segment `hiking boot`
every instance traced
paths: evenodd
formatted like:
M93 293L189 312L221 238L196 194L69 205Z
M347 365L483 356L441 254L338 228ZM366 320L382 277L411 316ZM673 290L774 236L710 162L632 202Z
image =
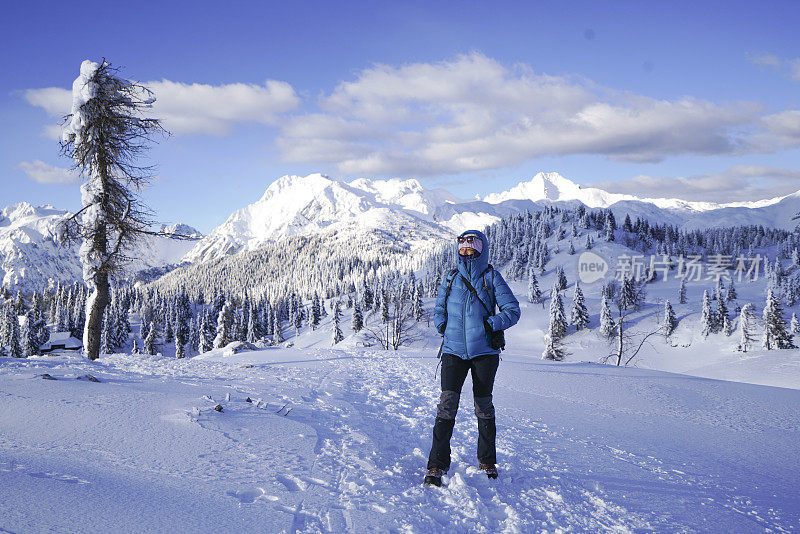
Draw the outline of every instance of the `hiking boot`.
M496 466L493 464L489 464L479 463L479 469L485 472L488 478L493 479L498 479L498 472Z
M424 485L431 485L439 487L442 485L442 476L444 472L441 468L429 468L424 480Z

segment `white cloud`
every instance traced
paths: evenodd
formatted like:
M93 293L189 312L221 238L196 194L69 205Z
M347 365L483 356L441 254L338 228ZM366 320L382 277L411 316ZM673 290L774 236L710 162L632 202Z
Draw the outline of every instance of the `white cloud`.
M21 162L16 166L25 173L30 180L40 183L55 184L67 184L76 183L81 180L79 176L74 170L66 169L48 164L39 160L35 160L31 162Z
M687 200L717 202L724 198L725 202L758 200L786 195L800 190L800 170L777 167L749 165L740 165L715 173L693 175L688 177L658 177L641 175L628 179L612 182L600 182L588 185L603 189L610 192L632 194L640 197L661 198L673 198L677 197Z
M800 81L800 58L790 61L790 74L792 78L796 81Z
M396 67L378 64L359 73L354 80L340 83L331 93L320 98L318 112L291 117L284 123L277 142L285 160L333 165L343 174L428 176L502 168L547 155L598 154L619 160L656 161L677 154L733 154L749 149L742 131L757 122L761 113L760 104L744 102L720 104L689 97L672 100L659 100L600 87L586 79L537 74L527 65L506 66L477 52L438 63L415 63Z
M782 75L786 76L795 81L800 81L800 58L789 59L785 58L781 58L773 54L764 53L758 54L748 53L746 55L746 60L757 65L773 68L779 71Z
M766 66L770 67L779 68L781 64L781 59L777 56L773 54L765 53L754 53L746 52L746 60L754 64L762 66Z
M175 134L200 134L223 135L229 132L234 124L251 122L274 125L280 115L296 108L301 102L290 84L281 81L269 80L262 85L238 83L219 85L191 84L162 80L142 84L154 92L157 100L153 107L152 116L162 119L165 128ZM43 108L49 115L61 117L70 112L72 97L71 90L51 87L40 89L30 89L25 92L25 98L32 105ZM60 138L60 129L54 126L47 126L44 133L48 137Z

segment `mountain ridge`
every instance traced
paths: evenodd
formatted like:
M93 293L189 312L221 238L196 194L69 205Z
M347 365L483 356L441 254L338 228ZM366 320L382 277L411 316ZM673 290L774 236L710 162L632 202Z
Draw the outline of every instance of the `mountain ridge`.
M506 191L471 200L461 199L442 189L427 189L416 180L356 178L347 183L316 172L307 176L285 175L272 182L259 200L234 212L224 223L213 230L184 257L185 261L198 262L259 248L266 243L296 234L329 232L339 238L367 229L388 229L403 239L403 229L414 226L423 231L417 237L421 244L447 238L468 228L483 228L511 212L540 209L545 204L570 205L579 202L590 208L611 209L619 218L628 215L690 229L727 225L754 224L786 228L794 226L788 214L800 212L800 192L784 197L747 202L718 203L686 201L679 199L646 199L581 186L557 173L540 172L528 181L522 182Z
M792 217L800 212L800 191L782 197L748 202L716 203L683 201L679 199L646 199L581 186L557 173L541 173L505 191L474 199L462 199L443 189L427 189L417 180L358 178L347 182L314 173L306 176L285 175L273 181L257 201L233 212L226 221L204 236L188 225L161 226L161 232L194 236L195 240L177 242L166 238L145 240L137 248L134 270L159 268L185 262L200 263L259 248L289 236L317 234L337 242L358 242L365 232L377 232L407 250L435 246L466 229L481 229L512 213L538 210L547 205L572 206L579 203L591 208L610 209L620 221L626 216L643 218L653 223L674 225L683 230L700 230L713 227L748 225L793 229L796 225ZM70 213L48 205L36 207L24 202L1 209L0 214L0 280L4 287L35 287L53 280L81 280L81 270L77 255L61 247L56 224Z
M29 291L54 284L82 280L82 269L77 253L78 243L67 246L59 230L60 223L73 214L69 211L57 209L50 205L36 206L26 202L21 202L0 209L0 287L16 290ZM128 269L128 275L140 270L179 263L194 241L176 240L166 237L146 236L129 255L134 258ZM192 235L198 239L203 235L190 226L179 223L171 226L163 225L161 230L166 233Z
M700 212L731 207L757 208L769 206L778 202L789 195L753 201L740 201L724 203L701 201L691 201L673 197L638 197L634 195L619 193L612 193L599 188L583 186L572 181L555 172L539 172L529 181L520 183L505 191L486 195L483 200L490 203L500 203L506 200L514 199L545 200L555 201L564 200L578 200L591 208L607 208L618 202L625 201L635 201L651 203L662 209L676 209Z

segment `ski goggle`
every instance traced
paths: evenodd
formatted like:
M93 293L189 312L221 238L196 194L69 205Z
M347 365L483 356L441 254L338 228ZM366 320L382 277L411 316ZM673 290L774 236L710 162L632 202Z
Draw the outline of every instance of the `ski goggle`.
M458 237L458 250L469 249L473 249L478 253L482 252L482 248L483 244L482 239L475 235L468 234L463 236Z

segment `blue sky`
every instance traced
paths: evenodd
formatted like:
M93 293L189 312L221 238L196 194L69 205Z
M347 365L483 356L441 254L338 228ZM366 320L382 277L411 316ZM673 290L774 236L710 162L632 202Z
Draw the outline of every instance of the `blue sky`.
M69 90L83 60L107 58L129 77L152 86L159 100L154 111L173 134L150 150L150 162L158 164L158 178L143 195L161 222L184 221L207 233L234 210L258 199L270 183L281 175L322 172L336 178L417 178L427 187L444 187L462 198L506 189L542 170L558 172L581 184L599 184L611 190L653 196L676 196L696 200L750 200L800 190L800 43L794 26L800 15L797 2L366 2L297 2L138 2L135 9L110 2L18 2L4 6L0 34L0 115L4 122L0 152L0 207L23 201L74 210L79 204L78 186L63 172L70 162L60 157L53 127L59 115L69 111Z

